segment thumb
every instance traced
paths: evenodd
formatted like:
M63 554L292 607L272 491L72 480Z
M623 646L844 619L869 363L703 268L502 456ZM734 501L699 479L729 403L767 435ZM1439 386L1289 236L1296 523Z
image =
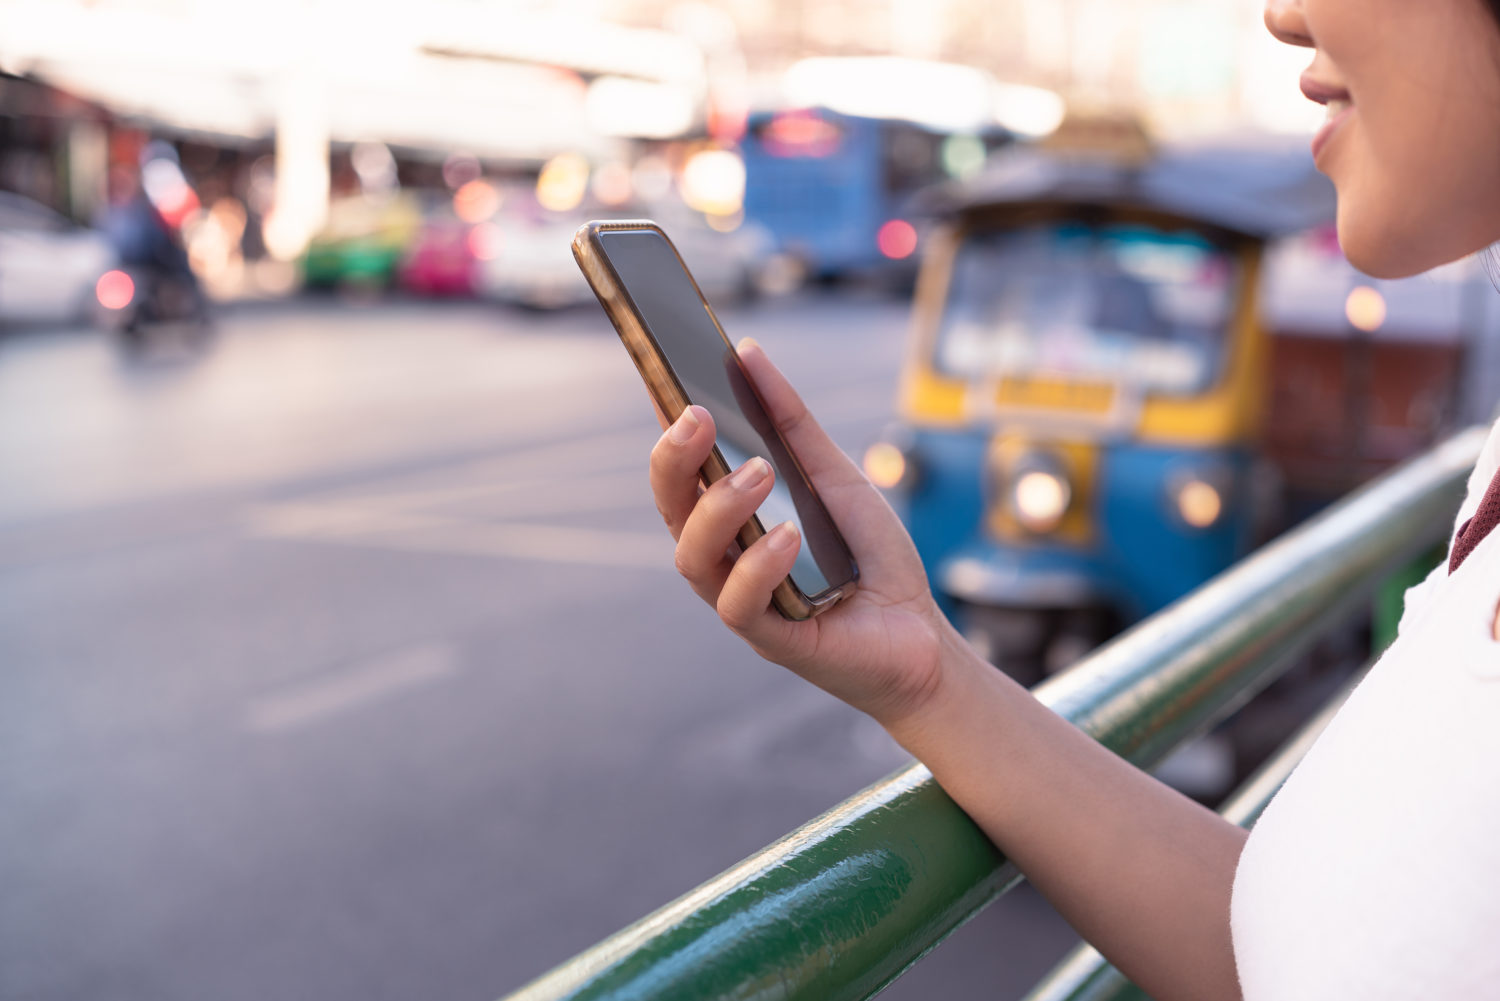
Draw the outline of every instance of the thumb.
M862 483L865 479L858 467L831 439L814 418L797 392L783 374L771 361L757 341L747 337L738 342L737 352L748 373L776 428L785 439L809 478L820 484L835 485Z

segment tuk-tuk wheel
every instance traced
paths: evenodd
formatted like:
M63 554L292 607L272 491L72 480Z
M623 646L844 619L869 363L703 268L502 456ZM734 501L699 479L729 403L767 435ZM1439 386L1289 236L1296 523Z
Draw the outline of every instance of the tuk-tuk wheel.
M1111 610L1099 608L1062 609L1018 609L959 604L955 623L978 654L1028 688L1052 675L1068 668L1119 631L1120 623Z
M1005 672L1022 685L1030 687L1045 678L1044 654L1049 638L1050 630L1046 612L962 604L956 610L956 624L964 637L981 657Z

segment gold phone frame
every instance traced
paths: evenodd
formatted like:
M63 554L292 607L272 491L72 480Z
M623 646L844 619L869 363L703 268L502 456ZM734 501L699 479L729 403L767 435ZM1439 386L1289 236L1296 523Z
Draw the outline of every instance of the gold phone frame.
M699 297L711 322L738 363L738 356L692 274L663 228L651 220L588 221L575 232L571 252L639 371L654 402L668 421L675 421L691 402L634 306L598 241L599 233L627 230L651 230L665 240ZM773 590L772 603L784 617L801 621L823 612L857 589L858 567L850 553L851 578L810 597L788 576ZM699 473L706 487L732 472L716 444ZM753 514L736 536L743 550L767 533L757 514ZM809 481L808 485L819 504L823 502ZM794 471L806 481L806 473L800 467Z

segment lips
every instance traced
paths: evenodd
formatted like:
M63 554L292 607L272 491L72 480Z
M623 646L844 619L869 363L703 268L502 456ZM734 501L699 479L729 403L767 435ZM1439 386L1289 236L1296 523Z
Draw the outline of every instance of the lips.
M1300 79L1301 90L1307 98L1326 107L1327 115L1324 123L1312 140L1312 154L1315 159L1340 126L1353 112L1354 105L1348 90L1338 85L1315 79L1305 72Z
M1307 98L1313 102L1326 105L1332 100L1342 100L1347 102L1351 99L1348 90L1336 84L1318 80L1307 73L1303 73L1299 81L1301 90Z

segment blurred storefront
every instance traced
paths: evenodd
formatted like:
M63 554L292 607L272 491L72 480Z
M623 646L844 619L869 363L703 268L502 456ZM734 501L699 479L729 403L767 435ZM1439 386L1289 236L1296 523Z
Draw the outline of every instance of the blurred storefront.
M130 172L155 161L194 263L217 290L286 287L291 262L305 262L309 245L355 244L358 254L334 253L334 261L381 259L380 282L394 282L401 258L497 260L501 222L519 231L537 213L623 212L673 199L692 208L698 225L725 232L745 221L747 126L752 113L796 107L916 124L955 141L943 153L947 174L976 170L998 135L1036 136L1056 127L1064 101L1124 104L1142 113L1158 134L1246 126L1299 129L1315 111L1287 83L1289 65L1258 23L1259 0L1008 0L556 0L536 3L442 0L419 7L336 0L265 0L254 5L200 0L0 0L0 157L0 185L90 222L109 198L111 168ZM464 288L465 282L435 273L418 280L423 287ZM897 206L880 205L876 222L908 224Z
M105 194L109 137L113 119L103 108L38 81L0 73L0 188L13 191L80 221L88 221L102 205Z

